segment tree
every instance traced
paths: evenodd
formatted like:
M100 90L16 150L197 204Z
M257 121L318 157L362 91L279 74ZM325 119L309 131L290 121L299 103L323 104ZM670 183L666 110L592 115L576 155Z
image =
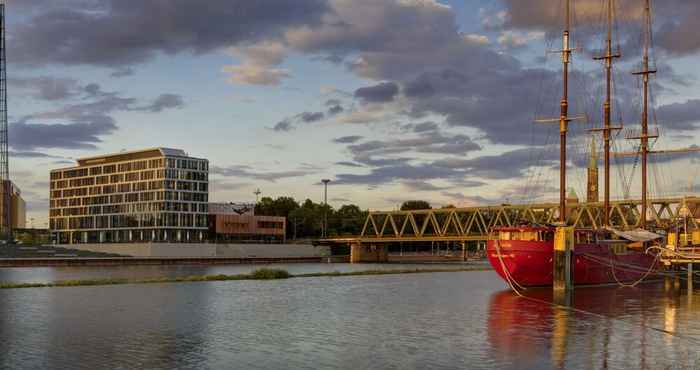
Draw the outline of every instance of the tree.
M401 206L401 210L404 211L415 210L419 210L432 209L431 205L426 201L420 200L411 200L409 201L405 201Z
M330 225L329 227L330 235L359 235L361 232L365 221L367 217L367 211L362 211L357 205L343 205L339 210L334 213L334 217L329 221Z

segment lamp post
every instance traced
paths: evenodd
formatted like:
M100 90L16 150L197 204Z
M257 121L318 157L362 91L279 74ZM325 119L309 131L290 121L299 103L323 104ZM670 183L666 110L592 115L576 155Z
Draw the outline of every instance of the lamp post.
M259 197L261 193L262 195L262 192L259 188L257 189L252 193L256 195L256 206L259 201Z
M328 183L332 182L331 181L330 179L325 179L321 180L324 185L324 218L322 230L322 238L328 237L327 236L327 229L328 225L327 220L327 212L328 208L327 197L328 192L327 191L328 187Z

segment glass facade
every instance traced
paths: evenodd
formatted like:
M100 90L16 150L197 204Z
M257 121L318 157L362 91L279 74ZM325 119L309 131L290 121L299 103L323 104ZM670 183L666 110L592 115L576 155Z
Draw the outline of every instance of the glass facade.
M60 244L91 243L163 242L202 242L206 240L208 207L208 160L189 157L182 151L160 148L78 160L78 167L53 170L50 176L50 227L54 240Z

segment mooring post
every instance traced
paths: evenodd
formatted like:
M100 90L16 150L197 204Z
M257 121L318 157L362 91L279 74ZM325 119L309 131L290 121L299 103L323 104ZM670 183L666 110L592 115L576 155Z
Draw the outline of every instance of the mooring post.
M554 244L553 265L553 289L556 291L562 291L569 292L573 289L571 260L574 247L574 231L573 227L562 226L556 228Z
M464 263L467 259L467 255L466 253L467 249L466 246L466 242L464 241L463 240L461 244L462 250L462 260Z
M693 286L693 263L688 263L687 272L687 278L688 294L692 296Z

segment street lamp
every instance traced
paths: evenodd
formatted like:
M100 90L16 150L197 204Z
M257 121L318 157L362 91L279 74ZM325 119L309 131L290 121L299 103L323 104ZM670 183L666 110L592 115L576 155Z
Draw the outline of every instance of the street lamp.
M328 187L328 183L332 182L331 181L330 179L325 179L321 180L324 185L324 218L322 230L322 238L328 237L327 236L327 226L328 228L327 215L328 206L327 197L328 193L327 191Z
M259 201L259 197L261 193L262 195L262 192L259 188L257 189L252 193L256 195L256 206Z

